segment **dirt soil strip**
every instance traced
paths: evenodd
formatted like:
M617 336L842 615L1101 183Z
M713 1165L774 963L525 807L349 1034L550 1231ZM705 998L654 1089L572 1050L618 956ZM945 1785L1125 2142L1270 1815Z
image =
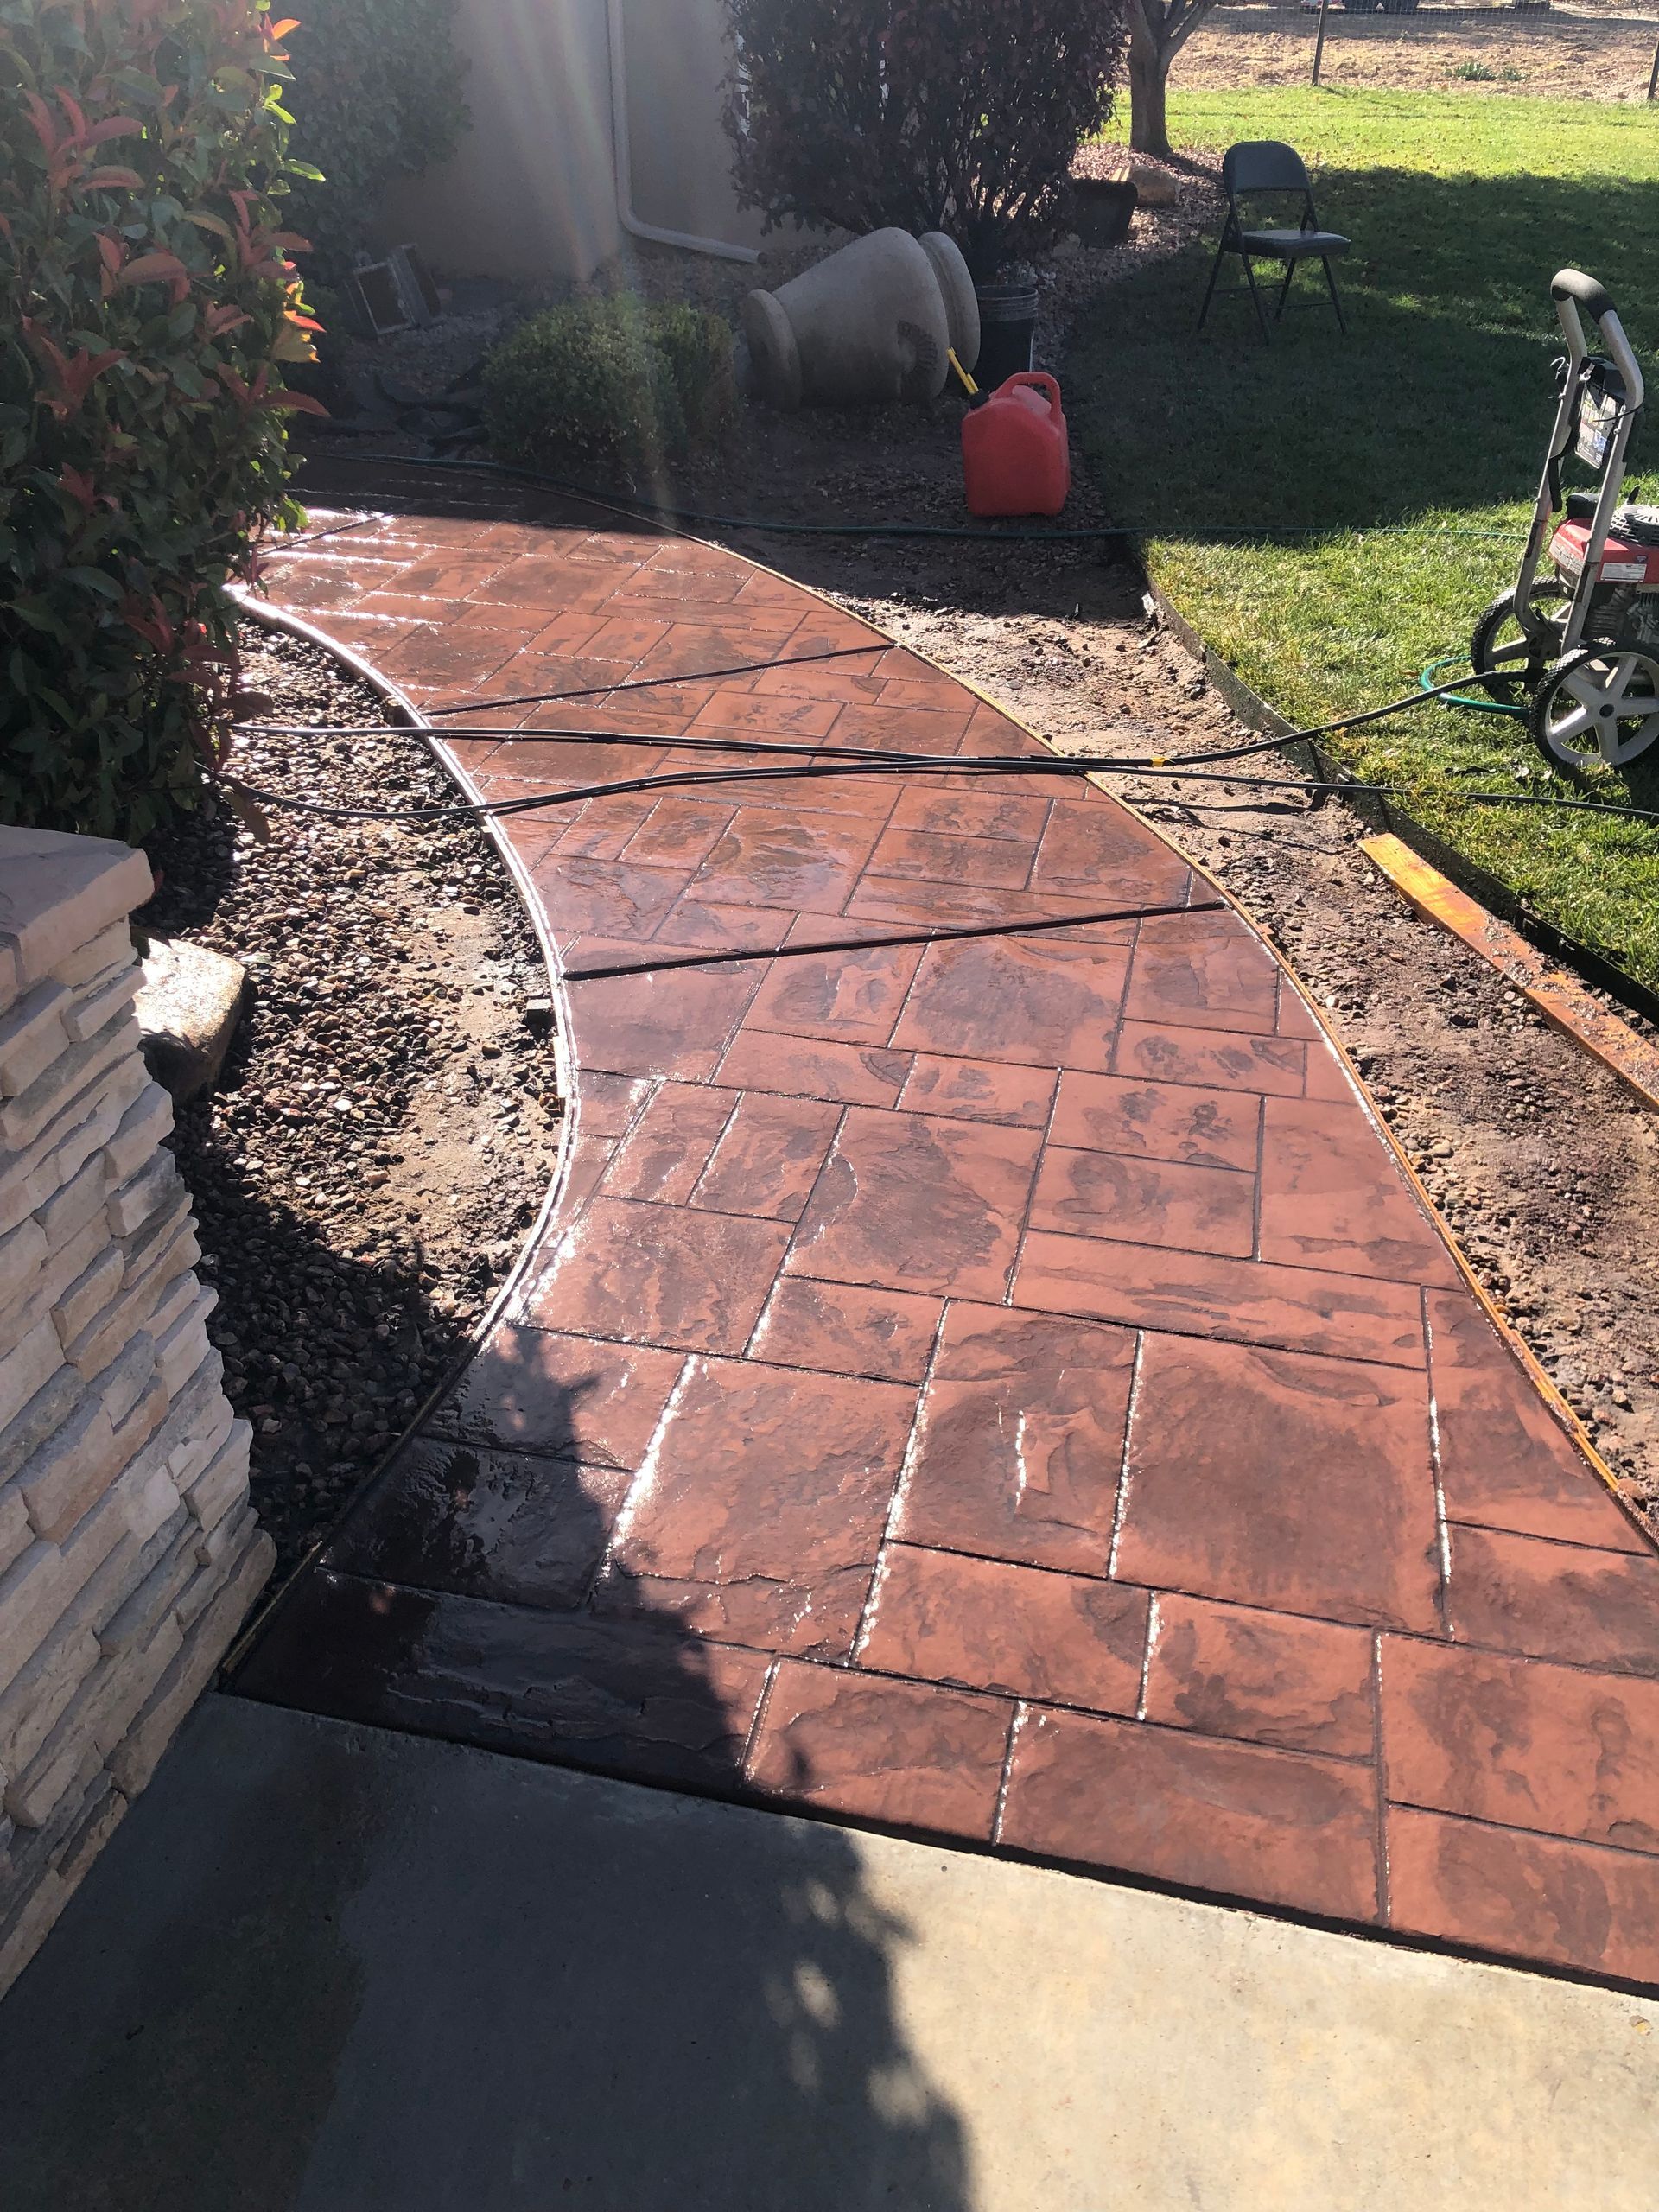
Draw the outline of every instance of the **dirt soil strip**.
M1361 849L1419 913L1465 941L1519 990L1528 1003L1618 1077L1651 1109L1659 1111L1659 1052L1626 1022L1606 1012L1578 978L1550 965L1543 956L1516 931L1488 912L1392 834L1366 838Z
M1659 22L1639 10L1551 6L1538 9L1433 7L1410 14L1351 12L1334 5L1329 10L1321 75L1326 88L1433 91L1624 102L1645 100ZM1178 90L1226 90L1308 84L1317 26L1316 15L1296 6L1251 5L1217 9L1197 30L1176 60L1171 79Z
M253 1424L252 1497L288 1569L355 1490L463 1352L516 1259L555 1172L560 1116L551 1038L534 1034L526 1016L548 988L539 945L494 846L469 822L421 830L330 822L273 810L266 845L216 810L148 848L164 880L139 923L156 933L180 933L250 964L251 1003L218 1090L181 1109L174 1146L197 1207L204 1277L220 1294L209 1333L225 1357L228 1395ZM414 732L389 728L384 739L236 738L227 767L251 784L330 804L413 806L454 800L454 788ZM244 680L273 701L276 719L345 724L380 721L379 697L314 645L245 625Z

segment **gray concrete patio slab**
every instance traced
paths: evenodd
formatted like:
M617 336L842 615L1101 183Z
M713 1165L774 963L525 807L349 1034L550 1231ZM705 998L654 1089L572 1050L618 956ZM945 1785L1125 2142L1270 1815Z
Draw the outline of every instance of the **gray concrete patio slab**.
M1659 2004L979 1857L681 1796L219 1696L207 1700L0 2013L0 2202L17 2212L1282 2212L1433 2205L1436 2212L1651 2212L1659 2164Z

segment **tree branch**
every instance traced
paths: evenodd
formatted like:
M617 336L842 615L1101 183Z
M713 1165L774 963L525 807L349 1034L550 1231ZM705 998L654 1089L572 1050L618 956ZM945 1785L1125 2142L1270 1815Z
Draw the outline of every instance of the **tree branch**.
M1217 0L1178 0L1180 20L1177 28L1170 35L1167 50L1172 59L1185 43L1192 32L1217 3ZM1172 9L1172 19L1178 13L1178 9Z
M1160 59L1172 58L1217 3L1217 0L1135 0L1135 10L1153 47Z

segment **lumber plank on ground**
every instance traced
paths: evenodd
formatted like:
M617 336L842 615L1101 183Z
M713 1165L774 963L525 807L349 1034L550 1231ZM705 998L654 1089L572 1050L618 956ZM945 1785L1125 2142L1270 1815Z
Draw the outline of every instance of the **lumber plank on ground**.
M1516 930L1496 918L1393 836L1384 834L1363 841L1362 849L1420 915L1442 926L1487 960L1542 1016L1614 1074L1648 1105L1659 1111L1659 1049L1598 1004L1586 987L1576 977L1558 968Z

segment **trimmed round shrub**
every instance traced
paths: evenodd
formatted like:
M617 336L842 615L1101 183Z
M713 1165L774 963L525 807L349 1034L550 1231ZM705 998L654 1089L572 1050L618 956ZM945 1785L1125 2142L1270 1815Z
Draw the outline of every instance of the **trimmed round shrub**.
M615 477L632 486L654 476L664 463L715 446L730 430L738 412L731 329L715 315L682 304L652 305L627 295L569 303L539 314L521 325L488 359L484 374L486 421L492 446L503 458L594 480Z
M2 820L141 839L175 807L193 804L222 743L236 683L237 609L221 587L248 569L251 541L264 524L299 518L287 495L286 416L316 403L284 389L284 369L310 359L312 331L289 254L305 243L283 226L288 179L285 23L251 0L0 0L0 811Z
M1006 263L1052 247L1070 224L1071 160L1109 117L1128 39L1124 0L729 0L734 60L724 108L739 200L775 225L791 219L862 233L885 226L948 232L982 281Z

